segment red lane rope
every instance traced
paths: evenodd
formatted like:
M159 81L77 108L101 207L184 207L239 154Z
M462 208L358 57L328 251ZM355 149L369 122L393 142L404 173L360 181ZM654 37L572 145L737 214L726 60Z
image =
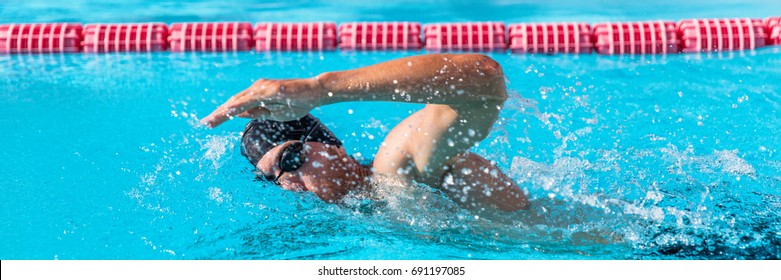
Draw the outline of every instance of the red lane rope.
M709 52L751 50L769 45L781 45L781 16L762 19L741 18L725 19L688 19L677 22L665 21L603 23L592 25L585 23L520 23L507 26L501 22L474 22L423 24L415 22L352 22L340 24L329 22L295 23L258 23L253 27L249 22L215 22L163 24L155 23L90 24L66 23L0 24L0 54L33 53L105 53L109 52L196 51L275 51L388 50L468 51L487 52L537 53L550 54L558 53L641 54L671 54L685 52Z

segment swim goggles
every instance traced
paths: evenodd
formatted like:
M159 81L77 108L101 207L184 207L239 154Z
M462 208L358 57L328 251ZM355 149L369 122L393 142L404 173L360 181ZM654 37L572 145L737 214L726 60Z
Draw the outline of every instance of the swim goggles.
M305 137L298 142L293 143L289 145L281 152L277 161L280 170L280 173L276 176L268 174L264 175L264 179L271 181L279 186L279 178L287 172L295 171L299 169L305 160L304 145L310 136L317 128L320 124L318 121L307 133Z

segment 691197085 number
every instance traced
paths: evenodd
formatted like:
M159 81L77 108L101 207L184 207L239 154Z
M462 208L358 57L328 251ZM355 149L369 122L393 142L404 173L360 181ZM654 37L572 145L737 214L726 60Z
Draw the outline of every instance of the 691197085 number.
M411 271L412 275L465 275L465 271L464 267L414 267Z

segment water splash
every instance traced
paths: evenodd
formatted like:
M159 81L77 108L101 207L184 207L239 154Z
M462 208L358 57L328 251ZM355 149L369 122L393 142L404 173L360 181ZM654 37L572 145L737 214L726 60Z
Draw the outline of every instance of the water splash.
M446 229L454 226L453 219L462 219L470 214L460 208L452 201L439 192L427 186L407 182L396 176L381 174L375 174L369 191L356 192L351 194L344 199L344 205L369 217L376 222L383 221L392 221L400 226L412 228L416 231L427 232Z
M204 163L211 163L212 167L216 171L230 159L230 157L225 157L227 151L234 149L236 142L241 139L235 135L215 135L213 136L207 136L206 140L196 140L201 147L201 150L205 150L204 154L199 160L199 167L202 168Z

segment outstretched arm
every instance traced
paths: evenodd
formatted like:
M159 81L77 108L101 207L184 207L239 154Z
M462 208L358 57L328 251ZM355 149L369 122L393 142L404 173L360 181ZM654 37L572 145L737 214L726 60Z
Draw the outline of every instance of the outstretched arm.
M315 107L346 101L390 101L449 105L456 109L464 108L469 109L488 108L500 106L506 98L503 73L499 64L484 55L476 54L430 54L398 59L352 70L323 73L314 78L304 79L272 80L260 79L250 87L234 96L201 121L206 126L215 127L235 116L249 118L283 120L292 120L302 117Z
M498 63L484 55L476 54L432 54L394 60L353 70L324 73L316 77L324 90L334 94L324 97L324 102L328 104L345 101L390 101L449 105L457 107L482 107L481 104L488 103L501 104L506 98L503 73Z
M498 63L486 56L478 54L431 54L398 59L352 70L324 73L310 79L259 80L249 88L234 96L201 121L204 125L214 127L235 116L286 121L300 118L316 107L345 101L391 101L427 104L424 108L405 119L389 133L377 154L373 165L375 172L395 174L440 188L453 197L462 196L466 205L479 209L488 204L502 210L511 211L528 208L528 201L521 191L504 175L480 157L466 153L473 146L487 136L507 96L502 69ZM454 184L442 181L449 170ZM489 170L488 175L482 174L483 170Z

